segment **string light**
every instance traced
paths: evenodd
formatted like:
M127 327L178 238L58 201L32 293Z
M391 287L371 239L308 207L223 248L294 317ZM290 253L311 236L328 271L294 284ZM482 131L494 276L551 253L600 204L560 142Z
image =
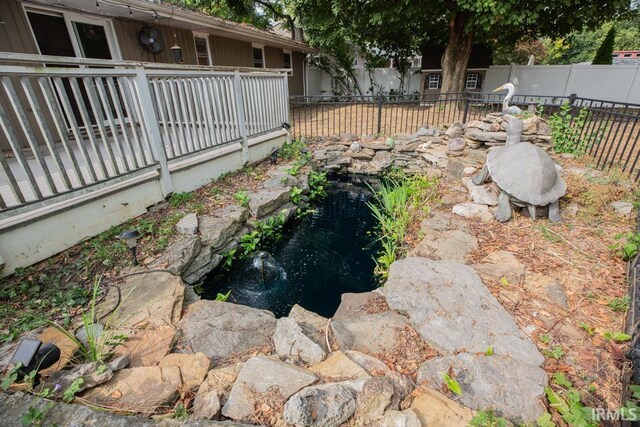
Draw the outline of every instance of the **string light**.
M100 7L99 0L96 0L96 7L99 11L100 9Z
M132 11L131 6L128 6L129 12L130 17L133 17L133 15Z
M155 18L156 23L158 20L158 15L157 11L154 10Z

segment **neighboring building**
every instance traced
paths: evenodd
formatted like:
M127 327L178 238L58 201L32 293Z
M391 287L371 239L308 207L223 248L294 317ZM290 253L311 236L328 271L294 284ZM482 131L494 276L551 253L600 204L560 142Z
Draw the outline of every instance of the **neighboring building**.
M291 69L289 80L289 91L291 95L304 95L305 68L304 61L307 54L315 51L302 41L195 12L187 11L168 4L145 0L0 0L0 51L61 56L167 63L173 63L176 54L183 64L213 66ZM172 49L175 45L181 49Z
M442 86L442 71L441 62L445 46L423 46L421 50L422 54L422 62L420 90L421 95L436 94L440 93ZM492 52L491 48L485 45L476 44L474 45L468 62L464 90L468 92L482 92L487 71L492 64Z
M627 50L625 51L613 51L612 56L613 59L612 62L615 65L635 65L640 64L640 50Z

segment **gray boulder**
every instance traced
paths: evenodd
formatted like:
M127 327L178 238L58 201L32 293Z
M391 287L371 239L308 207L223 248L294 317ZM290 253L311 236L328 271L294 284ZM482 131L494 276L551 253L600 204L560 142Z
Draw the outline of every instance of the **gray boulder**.
M316 364L321 362L326 356L325 351L317 344L303 333L302 328L291 318L285 317L278 319L275 332L273 336L274 347L278 355L287 359L295 361L301 361L307 364Z
M450 261L436 261L423 258L410 257L393 263L385 287L387 302L391 308L408 315L412 325L429 345L446 354L463 351L484 353L491 345L496 355L508 355L524 364L539 366L545 361L533 342L520 330L511 316L487 289L475 271L470 267Z
M380 422L380 427L421 427L422 425L418 417L415 412L411 408L406 410L402 411L391 410L386 412L384 416Z
M330 383L317 386L308 387L295 394L287 401L284 411L284 418L286 422L297 427L334 427L340 425L349 419L355 411L356 407L356 402L353 391L343 385Z
M249 208L252 215L256 218L262 217L274 211L291 200L290 199L290 187L285 187L283 188L276 188L263 190L250 195L249 202Z
M220 248L225 245L238 230L242 227L243 221L233 217L222 217L203 215L200 219L199 229L203 246L209 246L215 249Z
M460 122L455 122L446 130L445 135L447 136L451 139L459 138L463 136L464 134L464 125Z
M182 348L188 349L192 352L202 352L214 361L226 356L271 344L271 338L276 328L276 320L272 313L242 305L216 301L202 300L189 306L188 310L178 325L182 332Z
M382 313L365 315L334 321L331 324L333 335L341 350L354 350L365 353L372 354L378 354L390 351L396 348L398 344L399 334L404 328L411 328L411 326L405 317L392 311Z
M179 234L190 235L195 234L198 229L198 219L197 214L191 213L184 216L176 225L176 230Z
M417 379L419 383L427 382L436 388L446 387L443 383L443 374L453 370L453 377L461 386L462 394L456 398L464 405L476 410L481 410L492 407L501 415L518 424L535 424L536 419L545 412L545 408L541 401L547 381L547 376L544 370L539 367L524 363L509 356L505 355L484 356L467 353L461 353L454 356L431 359L423 364L420 368Z
M163 269L169 271L171 274L179 276L192 262L201 249L200 237L193 235L184 235L166 249L160 257L150 264L150 269Z
M370 425L373 421L379 419L385 413L386 409L390 407L394 393L394 388L390 380L381 376L377 376L366 381L363 387L362 392L357 395L355 417L355 426L362 426Z
M289 365L273 359L261 356L250 358L243 366L234 384L228 399L222 410L224 416L237 420L248 419L254 412L256 403L260 402L266 395L276 395L285 400L300 390L316 381L316 376L307 370Z

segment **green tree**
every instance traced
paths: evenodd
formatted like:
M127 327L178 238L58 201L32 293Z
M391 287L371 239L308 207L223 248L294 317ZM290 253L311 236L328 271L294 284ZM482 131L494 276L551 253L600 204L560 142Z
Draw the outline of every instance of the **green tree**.
M605 37L597 51L592 62L593 64L612 65L612 54L614 47L616 31L614 26L612 26L607 33L606 37Z
M628 0L613 0L609 2L598 0L582 0L578 2L551 2L544 0L530 0L525 3L506 0L386 0L366 1L340 0L283 0L288 10L305 30L310 42L326 37L328 29L333 26L339 28L347 39L359 46L378 49L390 56L407 57L418 49L422 43L444 43L446 47L442 60L443 78L442 91L447 92L461 92L465 81L466 67L474 43L513 44L524 37L537 38L543 36L556 38L585 27L592 27L628 12L630 8Z

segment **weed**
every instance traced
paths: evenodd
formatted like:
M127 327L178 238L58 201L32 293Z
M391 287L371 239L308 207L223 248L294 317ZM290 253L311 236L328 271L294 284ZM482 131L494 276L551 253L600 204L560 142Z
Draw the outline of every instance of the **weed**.
M261 241L278 240L281 236L281 231L286 221L286 210L282 210L279 214L271 217L266 220L262 221L256 221L255 226L259 237Z
M307 153L308 150L306 145L301 139L297 139L287 143L282 144L278 151L278 157L284 160L291 160L300 158Z
M542 234L545 239L552 243L558 243L564 241L564 240L561 236L549 229L549 227L542 225L541 225L537 227L538 229Z
M41 426L44 416L44 412L38 408L33 406L30 406L25 413L21 416L21 422L22 426L26 427L35 426Z
M308 176L309 190L309 199L313 201L321 198L326 196L327 184L327 176L326 172L319 172L311 171Z
M177 420L185 420L187 419L189 415L188 411L184 405L183 403L179 403L175 408L174 411L173 418Z
M444 380L446 385L450 391L457 395L462 395L462 390L460 384L447 373L443 373L442 376L443 380Z
M218 292L215 300L218 301L224 302L227 301L231 294L231 290L230 290L225 294L219 293Z
M63 397L62 398L64 402L69 403L74 400L75 396L80 390L85 380L81 377L75 379L63 393Z
M21 363L17 363L7 372L1 383L1 387L3 391L7 391L11 385L17 382L20 369L23 365Z
M602 333L602 336L607 339L612 340L616 342L623 342L631 340L632 336L622 332L614 332L606 331Z
M494 354L494 350L492 346L489 346L485 352L485 355L488 356L492 356Z
M608 306L615 312L626 312L629 308L630 301L630 297L631 296L627 295L622 296L624 297L614 298L608 302Z
M478 411L474 417L469 421L469 426L488 427L505 427L509 424L505 418L496 416L493 409L488 409L486 410Z
M227 269L231 267L235 259L237 251L237 249L233 248L235 249L230 249L230 250L223 254L224 261L223 263L223 267Z
M561 358L566 354L558 344L551 349L549 350L543 350L543 354L546 356L550 357L557 360Z
M90 303L89 311L82 315L82 322L86 337L86 342L82 342L72 333L54 323L55 327L78 345L79 352L84 360L92 362L103 362L111 356L114 348L123 343L127 337L117 333L115 328L109 325L106 320L104 325L99 324L96 312L96 303L101 281L101 277L97 277L94 281L92 296Z
M600 143L596 135L590 136L588 140L582 140L581 135L582 131L586 123L587 110L583 108L579 110L578 115L572 116L572 106L567 103L563 103L560 107L559 111L548 118L548 121L551 132L555 153L570 153L578 156L583 154L594 144Z
M190 209L191 207L191 210L200 215L204 213L205 211L205 207L204 203L192 203Z
M594 336L596 332L594 327L582 321L578 321L579 325L589 336Z
M297 205L302 201L302 194L303 190L295 186L291 188L290 192L290 196L291 202Z
M618 242L610 247L610 249L617 253L623 260L629 260L633 258L638 254L640 246L640 233L633 231L635 232L621 233L614 236L614 237ZM620 241L624 238L624 242Z
M258 231L254 231L244 235L240 239L239 244L242 249L245 256L256 251L260 242L260 237Z
M249 195L247 191L243 190L242 190L235 193L234 196L235 201L241 206L246 208L249 204Z
M552 379L552 386L545 386L545 393L551 407L558 411L564 421L569 425L575 426L594 427L597 425L590 410L583 405L580 394L562 372L556 372Z
M288 175L295 177L299 175L302 165L297 163L295 163L285 170Z
M183 206L187 203L193 200L195 194L186 192L180 193L172 193L168 201L169 205L173 207L178 207Z

